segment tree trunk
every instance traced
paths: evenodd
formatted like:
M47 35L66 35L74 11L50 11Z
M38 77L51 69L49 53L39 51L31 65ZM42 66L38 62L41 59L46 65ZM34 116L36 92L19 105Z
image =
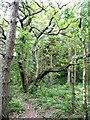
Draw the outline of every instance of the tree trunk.
M43 58L41 56L40 61L40 73L43 69Z
M1 75L2 71L2 56L0 54L0 120L1 120L2 116L2 79Z
M52 71L50 74L50 84L52 84L53 76ZM52 54L51 56L50 59L51 57L50 66L53 67L53 65Z
M74 85L76 82L76 57L74 60ZM76 55L76 47L75 49L75 57Z
M39 70L39 65L37 55L37 49L35 47L35 57L36 69L36 78L37 78Z
M87 102L86 89L86 52L85 41L81 42L84 44L82 44L83 52L83 100L84 114L84 120L87 120Z
M27 70L28 58L27 60L28 56L28 53L25 53L25 57L24 54L24 45L26 41L25 42L25 38L23 35L20 39L20 41L21 41L23 45L20 45L20 48L17 53L18 55L18 65L21 79L23 89L25 93L28 91L28 83ZM28 49L26 50L28 51Z
M68 73L67 80L67 84L70 85L71 73L70 68L68 68Z
M11 63L13 56L13 51L15 38L16 28L16 21L18 9L18 2L15 2L15 1L11 3L10 11L10 15L8 29L6 42L5 47L5 51L4 49L5 53L3 59L2 75L3 85L3 91L2 95L3 93L2 102L2 118L6 120L7 118L8 120L9 115L8 117L9 113L9 107L8 109L9 100L9 90L10 74L10 69Z
M86 91L86 45L85 45L85 38L82 38L82 26L80 25L80 27L79 27L79 36L80 36L80 40L82 42L82 51L83 53L82 54L83 55L83 76L82 76L82 79L83 79L83 109L84 109L84 120L87 120L89 118L87 117L87 96L86 96L86 93L87 91ZM80 13L80 16L81 18L80 19L82 20L82 8L81 8L81 13ZM82 22L82 21L81 22ZM81 23L82 24L82 23Z
M75 94L74 81L74 66L72 66L71 69L71 73L72 85L72 114L74 114L75 110L74 111L75 107Z
M70 68L68 68L68 73L67 80L67 84L71 85L70 84L71 74ZM68 51L68 60L70 63L71 57L71 49L69 44L68 48L69 46Z
M21 79L24 92L26 93L28 89L28 85L27 76L23 67L23 63L20 61L18 61L18 63L20 74Z
M90 93L90 56L87 61L88 62L87 65L87 70L88 78L87 76L88 80L88 93ZM88 42L88 54L90 54L90 12L88 12L88 26L89 24L88 29L88 39L89 37ZM90 106L90 94L88 94L88 106ZM90 0L88 2L88 11L90 11ZM86 111L88 112L88 120L90 117L90 111Z

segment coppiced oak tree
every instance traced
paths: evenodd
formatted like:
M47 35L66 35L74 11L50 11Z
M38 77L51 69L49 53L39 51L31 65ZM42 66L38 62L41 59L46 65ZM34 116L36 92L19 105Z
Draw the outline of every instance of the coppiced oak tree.
M40 75L40 71L41 67L39 63L40 63L40 61L39 54L40 48L42 52L43 48L41 49L40 47L42 46L38 45L41 43L38 41L45 41L46 38L48 43L49 36L58 36L60 33L63 36L67 36L67 37L69 36L62 32L65 31L73 22L73 20L64 25L64 23L63 22L59 23L61 18L60 18L59 14L61 14L61 10L65 7L66 7L67 4L61 6L57 5L59 6L55 9L55 7L49 6L45 6L41 3L37 3L36 1L31 1L29 4L29 1L25 3L23 1L19 7L19 14L18 18L20 25L20 29L23 29L19 31L21 37L19 37L20 45L19 49L17 48L16 47L18 55L18 62L20 74L24 91L27 91L28 86L27 84L28 80L29 82L29 83L35 79L40 79L40 77L38 76L42 76L43 68ZM26 52L25 50L25 46L33 39L31 38L35 39L31 49L32 53L31 59L33 59L34 63L34 69L33 74L36 69L36 72L34 76L37 76L31 80L29 81L30 78L28 79L28 71L26 74L26 64L28 63L29 55L27 56L27 50ZM60 29L58 24L63 24L63 27L61 28ZM43 65L45 70L45 75L46 73L46 65ZM45 62L48 66L49 61L47 64L45 60L44 64ZM49 73L49 69L47 68L48 73ZM57 16L59 17L57 21ZM52 43L53 41L55 39L52 39ZM40 25L41 23L42 20L42 25ZM47 49L46 46L45 49ZM53 68L52 64L50 67L52 66ZM28 49L29 45L27 48ZM48 55L49 57L49 52ZM18 44L17 42L16 44ZM26 59L26 55L27 57ZM57 28L54 28L55 27ZM44 59L44 56L43 57Z
M24 76L28 76L23 68L25 68L25 65L23 65L28 63L28 59L29 58L21 57L26 55L24 54L28 54L24 51L24 48L26 43L30 42L26 40L30 38L26 38L27 33L30 37L31 35L30 39L32 40L32 36L34 40L35 39L32 49L32 54L33 54L31 59L33 59L35 65L34 70L35 71L36 69L36 77L39 78L38 76L41 68L42 68L39 63L40 63L39 52L43 50L42 49L47 49L48 51L50 50L46 47L41 49L41 47L39 44L41 44L40 41L44 41L44 40L48 39L47 42L49 42L49 37L47 36L53 36L51 37L58 36L59 36L59 39L62 37L58 35L60 35L65 36L70 38L71 37L72 37L72 31L73 27L77 27L78 26L74 26L73 20L75 20L75 23L78 24L78 22L75 18L75 16L73 12L71 12L75 9L72 9L66 8L64 12L64 19L62 14L61 16L58 14L61 14L63 10L62 8L66 6L66 4L60 7L59 3L57 8L50 6L44 6L44 5L40 3L40 4L35 1L30 2L32 3L26 2L27 3L22 3L20 7L19 8L20 15L18 17L21 27L21 28L23 31L23 36L21 36L20 40L22 43L22 45L20 43L20 51L19 49L18 53L19 59L18 61L19 65L21 78L23 86L27 86L28 85L23 85L27 83L26 80L27 77L22 77ZM76 64L74 67L74 79L76 79ZM49 56L48 58L50 58L50 56L49 51L46 56ZM66 45L66 42L63 40L59 41L63 43L63 41L64 41ZM74 42L74 39L72 38L70 43L73 46L71 43L73 39ZM33 11L33 7L36 8L37 8L35 12L35 8ZM41 24L40 22L42 21L42 26L39 25ZM44 63L48 65L49 61L47 64L46 61ZM51 45L47 43L48 47L49 46ZM24 87L25 90L28 87ZM67 34L68 30L70 32ZM61 48L61 44L59 42L60 46ZM55 59L55 57L51 57L54 59ZM26 60L24 59L27 59L27 62L25 62ZM43 68L46 68L46 65L44 65L45 67ZM41 75L42 74L43 71L41 71ZM62 28L58 27L61 26L62 26ZM68 24L66 24L67 22L68 20ZM24 58L22 59L24 60L20 60L20 59ZM47 68L48 74L49 72ZM68 29L69 27L70 29L70 30ZM24 47L21 47L21 46L24 46ZM47 60L50 61L50 60L51 59ZM48 15L48 20L47 18ZM55 50L57 51L56 48ZM76 55L76 50L75 53ZM44 55L43 58L45 57ZM32 5L32 9L31 7ZM59 56L58 58L60 58ZM40 17L41 16L43 17ZM65 20L62 20L63 19ZM73 33L74 35L74 32ZM53 40L54 42L54 39ZM64 48L63 49L64 51ZM45 70L46 72L46 69Z
M5 46L3 58L2 63L3 61L2 65L3 63L2 70L2 78L3 84L2 99L2 119L8 119L9 115L8 117L9 113L9 107L8 109L9 103L9 91L10 75L10 69L11 63L13 56L13 51L15 40L16 29L16 25L17 21L16 21L18 10L18 2L14 1L13 2L9 4L10 8L10 14L8 24L8 28L6 41Z

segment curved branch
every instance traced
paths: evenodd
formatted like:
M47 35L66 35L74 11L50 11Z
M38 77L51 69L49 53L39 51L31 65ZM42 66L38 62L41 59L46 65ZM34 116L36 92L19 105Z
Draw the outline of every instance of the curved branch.
M60 72L66 70L69 66L73 65L69 63L67 65L55 68L51 67L46 68L45 70L40 73L39 74L35 80L34 79L34 83L36 83L46 75L51 72Z
M35 78L32 80L28 82L31 83L35 85L36 85L38 81L44 77L46 75L51 72L60 72L65 70L69 67L73 65L74 65L73 61L76 57L76 60L82 59L84 57L81 55L75 55L77 56L73 56L71 61L64 66L58 67L48 67L40 73L38 74L37 78ZM86 57L90 57L90 53L87 53Z

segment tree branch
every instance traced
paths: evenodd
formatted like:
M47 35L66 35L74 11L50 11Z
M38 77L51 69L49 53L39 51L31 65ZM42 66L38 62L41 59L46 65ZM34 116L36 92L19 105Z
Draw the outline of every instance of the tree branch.
M1 53L0 53L0 56L1 54L4 58L5 54Z
M70 66L72 65L69 63L67 65L60 67L55 68L51 67L46 68L46 69L39 74L35 81L38 81L36 80L41 79L50 72L59 72L63 71L69 67Z
M75 55L77 56L73 56L70 62L63 66L59 67L48 67L40 73L39 74L37 77L38 78L35 78L28 83L34 83L32 84L36 85L38 81L44 77L46 75L51 72L60 72L65 70L69 67L73 65L74 65L74 61L73 63L74 59L78 60L83 58L83 55ZM87 53L86 57L90 57L90 53Z
M56 2L58 6L59 9L61 9L69 4L70 2L67 3L61 6L60 5L58 2Z
M6 36L4 32L4 30L2 26L0 26L1 32L3 37L1 37L5 40L6 40Z
M38 40L43 33L44 35L44 33L49 27L50 25L51 27L52 21L53 19L55 14L57 13L55 11L54 13L50 20L48 25L44 28L38 36Z

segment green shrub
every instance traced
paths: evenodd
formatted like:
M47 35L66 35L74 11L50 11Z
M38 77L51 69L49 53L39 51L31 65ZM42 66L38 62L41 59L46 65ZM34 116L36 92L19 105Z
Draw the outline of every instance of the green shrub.
M90 104L87 105L87 106L88 118L90 118Z
M20 102L17 100L11 100L9 103L10 113L14 113L14 112L18 114L18 113L22 113L24 111L21 106Z

